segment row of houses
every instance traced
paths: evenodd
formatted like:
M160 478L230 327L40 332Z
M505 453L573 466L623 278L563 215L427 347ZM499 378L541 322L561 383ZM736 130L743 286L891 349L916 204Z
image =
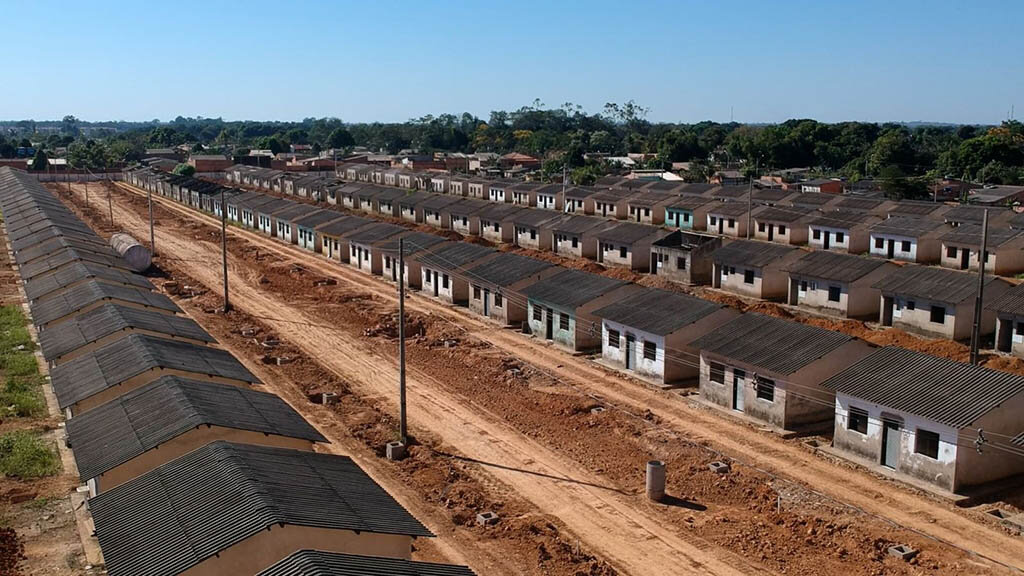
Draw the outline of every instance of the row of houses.
M388 265L366 231L356 231L374 216L424 224L502 243L649 272L684 284L705 284L746 297L783 302L806 309L849 318L875 321L927 336L959 340L969 337L973 321L977 280L974 273L825 250L815 250L763 240L730 239L628 222L612 222L599 218L531 210L505 204L393 189L374 185L346 184L338 191L335 204L322 207L258 193L229 189L225 196L229 219L274 237L280 237L345 263L354 258L375 273ZM996 349L1020 355L1024 349L1016 333L1018 312L1000 302L1012 284L1000 277L987 277L980 334L988 336L999 328ZM129 172L129 181L217 215L221 187L201 180L194 183L144 171ZM345 217L332 208L341 206L367 217ZM379 232L401 233L401 227L391 224L376 227ZM973 225L965 223L954 230L965 230Z
M666 388L695 383L704 402L781 429L795 429L831 422L837 439L836 448L852 459L867 459L900 474L953 491L1024 472L1024 458L990 447L978 458L975 444L965 449L967 439L983 424L985 431L1014 438L1024 431L1019 405L1024 399L1024 378L898 349L879 348L849 335L754 313L744 314L720 304L679 293L656 290L604 276L563 268L545 261L422 232L337 210L332 221L312 229L323 240L303 248L389 282L404 281L423 296L462 306L506 326L512 326L573 353L600 351L599 361ZM819 274L848 264L801 260L828 257L851 258L870 263L848 276L875 282L904 267L881 260L826 252L811 252L764 242L732 243L713 253L712 260L725 263L727 251L755 245L765 250L784 250L805 255L792 260L796 277L780 284L800 290L802 274ZM894 375L884 370L895 356L932 373L926 381L911 372ZM715 275L750 276L723 264L716 264ZM961 403L968 404L973 417L947 418ZM858 311L862 296L840 293L840 299ZM393 265L401 245L405 268L396 272ZM285 243L298 245L295 238L263 231ZM949 381L941 375L952 370L961 376ZM906 266L952 274L966 274L942 269ZM365 210L361 203L353 199L352 210ZM765 262L787 259L771 253ZM935 398L932 390L942 390L942 398ZM776 285L770 277L762 285Z
M472 575L469 568L411 561L414 539L433 535L349 458L319 452L328 440L279 397L261 390L260 380L143 276L137 274L98 236L30 175L0 167L0 203L7 235L57 401L66 418L66 441L88 495L87 504L108 573L115 576L231 575L323 573Z
M420 192L406 201L425 200L427 192L457 198L433 201L434 222L417 215L420 221L455 230L452 217L461 220L486 207L485 202L542 210L552 223L558 221L550 212L596 217L603 222L626 221L647 226L709 233L727 238L752 238L782 244L926 264L935 264L954 269L978 269L983 206L889 200L772 188L751 190L747 187L662 181L620 180L615 187L576 187L534 182L506 182L452 177L446 174L352 165L339 168L340 181L322 176L293 180L287 173L237 166L227 172L229 182L283 192L298 186L309 192L309 178L317 179L323 187L323 202L350 206L353 196L370 195L378 185ZM985 264L987 272L1009 277L1024 272L1024 217L1005 207L991 207ZM493 217L507 218L520 211L508 210ZM649 262L637 262L640 271L647 271Z

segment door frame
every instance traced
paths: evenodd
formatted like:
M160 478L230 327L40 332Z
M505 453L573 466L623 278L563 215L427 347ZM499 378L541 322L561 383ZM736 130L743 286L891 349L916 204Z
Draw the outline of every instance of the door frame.
M897 469L899 462L899 452L895 456L895 461L893 467L886 464L889 455L888 447L889 435L893 433L902 434L903 428L903 422L896 419L887 417L882 415L882 424L881 447L879 455L879 463L883 466L894 470Z

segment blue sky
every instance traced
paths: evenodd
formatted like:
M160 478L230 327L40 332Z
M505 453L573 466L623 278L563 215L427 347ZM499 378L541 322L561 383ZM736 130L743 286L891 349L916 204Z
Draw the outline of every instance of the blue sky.
M538 1L280 2L215 0L164 2L0 2L6 58L0 90L0 119L50 119L72 114L86 120L172 118L178 115L251 119L295 120L310 116L336 116L348 121L400 121L427 114L472 112L486 118L492 109L515 109L538 98L550 108L569 101L598 112L605 102L634 100L650 109L651 120L694 122L703 120L765 122L807 117L821 120L916 121L995 123L1006 118L1012 104L1024 118L1024 1L862 1L728 1L684 2Z

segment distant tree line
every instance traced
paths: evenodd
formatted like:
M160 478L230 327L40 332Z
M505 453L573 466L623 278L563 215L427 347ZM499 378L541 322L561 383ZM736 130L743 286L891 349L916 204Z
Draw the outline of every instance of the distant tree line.
M179 117L169 122L90 124L70 116L45 124L50 128L44 137L38 131L43 122L0 123L0 157L12 157L16 148L30 142L46 150L67 146L71 164L97 169L142 158L146 148L190 145L193 149L245 153L252 149L287 151L292 144L309 144L315 151L361 147L393 153L408 149L418 152L521 152L542 158L544 173L554 177L566 169L578 183L591 181L610 169L609 164L583 158L587 152L618 156L630 153L646 153L645 168L667 168L674 162L691 162L688 179L703 180L720 167L740 168L753 177L754 173L808 166L815 175L839 176L851 179L877 178L889 183L893 194L903 196L922 195L926 180L946 176L993 184L1024 184L1024 127L1019 121L1007 121L998 126L961 126L882 124L861 122L823 123L806 118L767 125L706 122L683 124L648 121L648 110L632 101L623 104L609 103L599 113L589 113L571 102L552 109L537 101L513 111L492 111L486 120L469 113L430 115L400 123L346 123L337 118L308 118L298 122L228 121L220 119Z

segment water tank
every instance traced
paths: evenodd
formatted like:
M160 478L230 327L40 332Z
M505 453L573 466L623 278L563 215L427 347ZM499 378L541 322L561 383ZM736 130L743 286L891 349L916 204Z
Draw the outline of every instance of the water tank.
M110 242L111 247L128 263L129 268L137 272L143 272L149 268L151 264L151 254L148 248L141 244L130 235L122 233L118 233L111 236Z

